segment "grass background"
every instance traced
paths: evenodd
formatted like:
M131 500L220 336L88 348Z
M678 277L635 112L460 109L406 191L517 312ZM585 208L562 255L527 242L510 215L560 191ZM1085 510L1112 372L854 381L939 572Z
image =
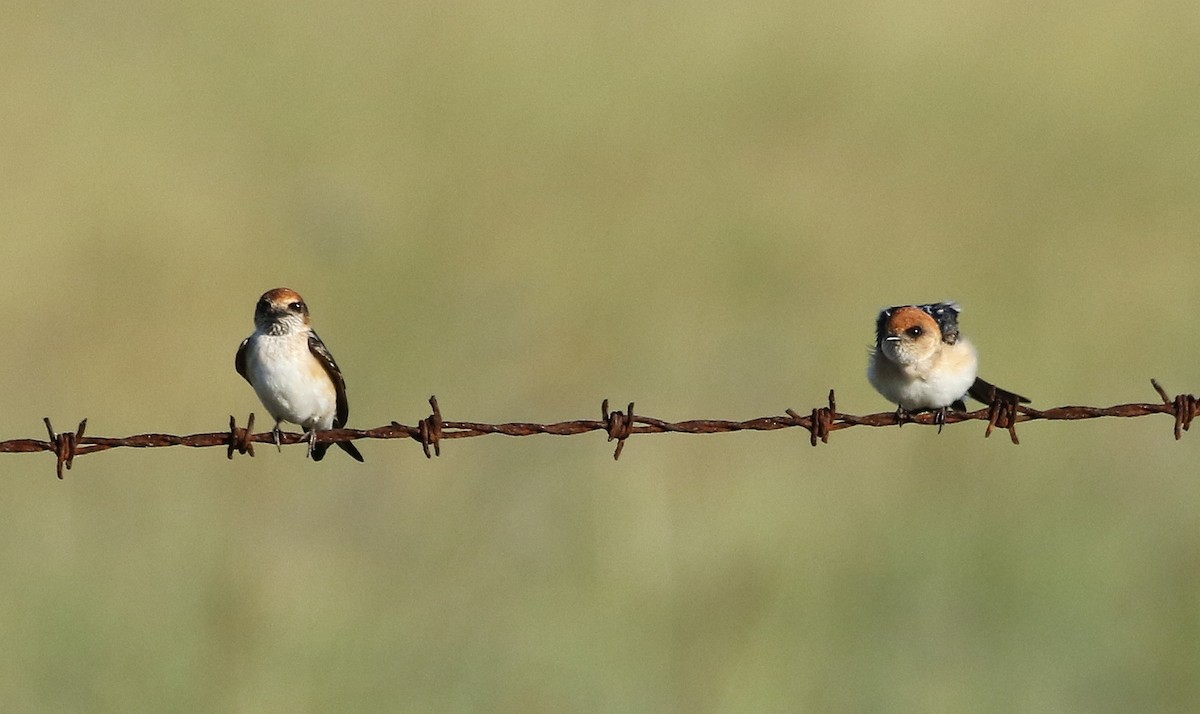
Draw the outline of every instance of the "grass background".
M896 303L957 298L988 378L1048 405L1152 401L1151 375L1175 392L1196 390L1194 275L1200 252L1200 13L1185 2L946 3L499 2L331 4L304 0L121 2L98 5L41 2L7 8L0 39L0 298L5 306L0 437L40 436L42 415L64 430L86 415L94 435L210 431L261 407L231 365L261 291L286 284L308 298L316 325L348 375L354 427L416 421L436 393L448 419L548 421L596 416L603 396L661 418L744 418L812 408L834 386L847 412L887 410L862 375L877 309ZM1021 447L981 438L982 426L846 431L814 450L803 433L635 437L617 464L601 436L453 441L431 462L412 443L365 442L363 467L337 452L315 465L297 447L227 462L223 450L124 450L82 458L60 483L47 456L4 456L0 520L0 696L6 711L1187 712L1200 702L1200 490L1193 437L1174 444L1165 418L1025 426Z

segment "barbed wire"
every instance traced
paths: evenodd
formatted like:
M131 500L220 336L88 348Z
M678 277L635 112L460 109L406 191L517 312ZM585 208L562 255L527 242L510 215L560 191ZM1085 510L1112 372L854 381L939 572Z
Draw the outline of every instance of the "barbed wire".
M1197 399L1189 393L1170 397L1154 378L1150 381L1162 401L1157 403L1131 403L1107 407L1063 406L1040 410L1019 403L993 390L988 407L972 412L945 412L944 419L932 412L910 414L894 411L859 416L838 412L834 390L830 389L827 406L813 408L807 416L787 408L783 415L761 417L743 421L701 419L671 422L635 413L632 401L625 411L610 411L607 398L601 404L601 418L548 423L512 422L495 424L444 420L436 396L429 399L432 413L411 427L397 422L371 429L334 429L317 432L316 443L332 443L366 439L412 439L420 443L426 457L441 456L441 441L497 434L516 437L540 434L568 436L597 431L606 432L609 441L617 441L613 457L618 460L629 437L636 434L676 433L709 434L742 431L770 431L799 427L809 432L810 444L827 443L832 432L858 426L883 427L910 423L939 426L974 420L987 421L985 439L997 428L1006 429L1013 444L1019 444L1016 423L1039 420L1080 420L1107 417L1131 418L1157 414L1174 415L1174 439L1179 440L1198 413ZM254 455L254 443L276 443L274 431L253 433L255 417L251 412L245 428L239 427L234 417L230 415L228 431L180 435L149 433L117 438L85 435L87 419L82 420L74 432L55 432L49 418L43 418L49 440L19 439L0 441L0 453L52 452L56 457L56 474L62 480L64 469L71 470L75 457L116 448L199 447L226 446L229 460L236 453ZM285 432L278 437L281 444L308 443L306 434Z

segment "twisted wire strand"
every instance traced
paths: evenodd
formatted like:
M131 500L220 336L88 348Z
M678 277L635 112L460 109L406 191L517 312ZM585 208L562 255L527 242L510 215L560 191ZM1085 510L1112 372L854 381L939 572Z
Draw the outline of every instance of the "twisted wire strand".
M634 435L666 433L707 434L801 428L809 432L811 445L828 442L831 433L856 426L881 427L909 423L939 425L936 413L903 414L895 411L856 416L838 411L834 391L830 389L827 406L815 407L806 416L788 408L783 415L757 417L746 421L699 419L673 422L635 413L633 402L623 411L610 411L607 399L602 402L600 419L583 419L553 423L509 422L499 424L444 420L436 397L429 398L432 413L412 427L396 422L370 429L336 429L318 432L316 440L319 444L368 439L411 439L420 443L426 456L440 455L441 441L498 434L514 437L542 434L570 436L596 431L606 432L609 441L617 441L613 459L619 458L627 440ZM82 420L74 432L55 432L48 417L44 421L49 439L18 438L0 442L0 453L53 452L56 456L56 474L61 479L76 457L116 448L152 448L179 446L198 448L224 446L231 460L235 452L254 456L254 444L275 443L273 431L254 433L254 413L241 428L231 415L227 431L182 435L146 433L122 437L105 437L86 435L87 419ZM986 421L985 438L997 427L1007 430L1014 445L1018 443L1016 424L1036 420L1071 421L1109 417L1130 418L1159 414L1174 415L1174 438L1179 439L1198 413L1197 399L1188 393L1170 397L1156 380L1150 380L1161 402L1121 404L1107 407L1063 406L1040 410L997 397L985 408L970 412L949 412L943 417L946 425L969 421ZM283 432L279 440L282 445L306 442L303 433Z

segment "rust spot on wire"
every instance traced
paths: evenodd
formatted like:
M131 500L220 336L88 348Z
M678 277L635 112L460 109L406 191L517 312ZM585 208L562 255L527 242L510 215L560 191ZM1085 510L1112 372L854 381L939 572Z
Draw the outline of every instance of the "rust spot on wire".
M255 416L252 411L248 417L247 428L238 428L235 417L231 415L229 422L230 426L227 457L232 461L234 453L247 454L251 457L254 457L254 448L251 438L253 431Z
M444 424L436 396L430 396L429 403L432 410L432 414L419 422L417 438L422 445L424 455L428 458L432 458L430 447L432 446L434 455L440 456L440 441L442 437Z
M608 435L608 441L617 440L618 442L614 452L614 460L618 460L622 452L626 439L633 433L634 419L634 402L629 402L626 414L618 411L610 413L608 409L608 400L604 399L602 403L602 415L605 429Z
M790 408L785 409L785 414L792 420L786 426L795 426L803 428L811 432L810 422L809 418L800 416L797 412Z
M55 433L49 417L44 417L44 423L47 429L50 444L57 457L56 473L59 480L63 479L64 465L67 470L71 470L77 449L86 428L87 418L83 419L79 424L76 433Z

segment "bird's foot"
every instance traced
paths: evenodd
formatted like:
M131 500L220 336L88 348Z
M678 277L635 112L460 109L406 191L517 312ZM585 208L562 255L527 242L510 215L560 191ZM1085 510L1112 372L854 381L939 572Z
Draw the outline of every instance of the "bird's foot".
M947 407L942 407L937 409L933 410L934 422L938 427L938 434L941 434L945 423L947 411Z

